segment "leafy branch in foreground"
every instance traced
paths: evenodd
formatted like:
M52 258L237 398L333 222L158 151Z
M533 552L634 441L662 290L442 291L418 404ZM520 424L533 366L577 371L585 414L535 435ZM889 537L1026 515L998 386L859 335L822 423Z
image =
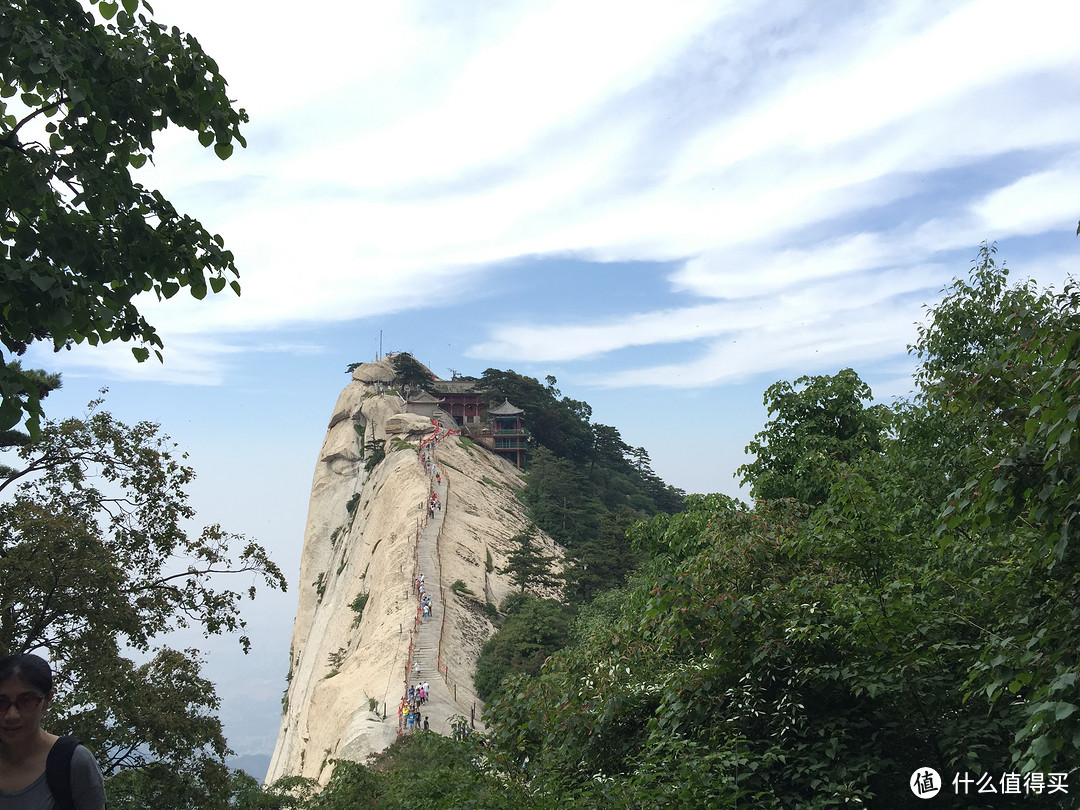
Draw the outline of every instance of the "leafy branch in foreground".
M138 295L150 292L165 300L186 288L197 300L228 286L240 294L233 254L197 220L181 213L158 191L145 188L131 174L153 156L155 134L171 125L198 133L199 142L225 160L237 144L247 145L239 126L248 120L244 109L234 109L218 67L193 36L158 23L139 10L140 0L96 4L101 20L76 0L12 0L0 5L0 341L0 431L26 420L30 434L36 434L42 414L39 390L30 376L12 361L35 342L50 341L56 350L81 342L134 341L133 354L141 363L153 352L160 358L163 341L135 304Z

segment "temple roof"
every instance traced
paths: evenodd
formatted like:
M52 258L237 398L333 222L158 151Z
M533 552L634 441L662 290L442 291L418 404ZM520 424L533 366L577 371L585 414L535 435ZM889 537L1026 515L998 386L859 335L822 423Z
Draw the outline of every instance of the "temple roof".
M503 403L495 407L488 410L489 415L500 416L507 416L521 414L525 411L509 403L508 399L504 399Z
M444 393L470 393L475 391L478 385L478 381L472 380L454 380L450 381L444 380L434 380L432 386L435 390Z
M425 390L421 390L420 393L412 396L408 400L408 404L433 404L441 402L442 400L432 395Z

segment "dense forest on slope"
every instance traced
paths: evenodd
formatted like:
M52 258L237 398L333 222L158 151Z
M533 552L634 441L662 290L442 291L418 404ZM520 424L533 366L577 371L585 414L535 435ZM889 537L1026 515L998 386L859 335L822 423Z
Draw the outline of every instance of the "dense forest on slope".
M514 372L487 369L480 381L488 400L494 404L506 399L525 411L524 422L531 435L526 468L526 485L522 495L532 521L566 550L561 578L563 600L541 599L539 595L552 580L548 570L552 561L539 558L527 535L518 538L519 545L506 570L521 583L522 593L499 606L500 630L485 644L477 665L475 684L479 696L486 701L498 694L503 677L515 673L538 674L545 658L569 642L568 628L579 607L604 590L622 587L631 573L645 560L645 555L631 546L627 531L635 522L682 509L685 493L664 483L654 472L646 449L628 445L615 427L591 422L592 410L588 403L560 395L554 376L546 377L546 384Z
M571 606L585 603L601 591L623 585L627 576L644 558L628 543L627 530L634 522L661 514L674 514L682 508L686 493L663 482L651 467L650 457L644 447L630 447L613 426L591 422L592 410L588 404L561 395L554 377L548 376L545 384L511 371L486 370L481 380L490 401L506 398L525 411L525 423L532 437L526 469L526 487L522 495L534 523L566 549L564 597Z
M487 710L488 736L482 742L408 738L384 753L375 766L344 764L312 807L337 808L374 800L379 806L570 807L832 807L844 804L905 808L914 800L911 778L916 769L935 768L944 782L937 806L999 806L976 792L988 784L1026 806L1067 806L1079 788L1080 552L1073 536L1080 490L1080 291L1041 290L1029 281L1011 285L991 246L982 248L967 280L954 281L909 350L919 359L915 395L888 406L868 405L870 393L852 370L775 385L765 394L771 420L751 445L757 456L740 470L757 499L752 507L720 495L691 496L684 512L634 524L630 541L647 560L622 588L603 592L584 608L569 628L571 643L547 661L540 674L513 676Z

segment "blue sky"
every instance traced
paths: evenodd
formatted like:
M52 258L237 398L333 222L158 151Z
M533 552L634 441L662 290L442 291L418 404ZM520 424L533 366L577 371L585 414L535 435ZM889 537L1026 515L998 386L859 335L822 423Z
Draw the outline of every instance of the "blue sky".
M145 311L165 339L165 363L136 364L125 345L33 355L34 364L63 371L66 388L46 402L53 417L77 412L102 384L111 387L106 406L125 419L154 419L188 451L200 477L192 494L201 519L256 538L268 547L290 578L291 592L248 607L256 650L246 660L232 644L203 644L223 695L228 729L240 753L270 751L284 682L308 492L316 455L348 363L373 359L379 347L410 351L441 376L500 368L557 379L564 394L591 403L596 421L617 426L628 444L647 447L662 478L689 491L739 492L733 474L744 447L765 421L761 392L775 380L854 367L882 398L908 391L915 323L952 277L964 274L981 241L994 241L1014 273L1058 285L1076 268L1080 177L1080 7L1071 2L691 2L325 3L305 9L252 2L155 0L156 19L194 33L218 61L234 96L250 113L249 147L223 163L187 133L166 131L141 178L224 237L242 272L243 296L147 303Z

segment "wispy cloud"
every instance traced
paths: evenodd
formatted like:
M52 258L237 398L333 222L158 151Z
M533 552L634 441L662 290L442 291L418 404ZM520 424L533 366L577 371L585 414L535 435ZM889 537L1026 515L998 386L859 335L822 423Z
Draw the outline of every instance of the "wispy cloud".
M250 14L236 6L187 0L156 3L159 18L190 27L219 58L239 98L253 112L251 147L226 163L168 133L149 179L226 237L244 272L242 299L147 305L163 334L190 337L191 364L225 364L242 334L317 322L330 323L463 301L491 267L525 256L572 256L585 261L678 261L666 300L640 300L616 316L585 322L563 318L555 294L535 295L536 311L509 324L495 320L469 351L476 358L569 361L610 357L609 385L635 385L655 369L634 369L633 347L679 345L686 378L717 381L799 357L778 347L805 347L805 356L873 357L886 343L837 324L880 325L895 339L910 332L909 302L942 286L956 256L986 239L1039 235L1066 227L1074 217L1080 143L1080 51L1074 46L1080 7L1049 1L885 4L691 2L668 4L549 2L467 7L422 2L371 6L340 3L312 15ZM1044 268L1064 263L1044 256Z

